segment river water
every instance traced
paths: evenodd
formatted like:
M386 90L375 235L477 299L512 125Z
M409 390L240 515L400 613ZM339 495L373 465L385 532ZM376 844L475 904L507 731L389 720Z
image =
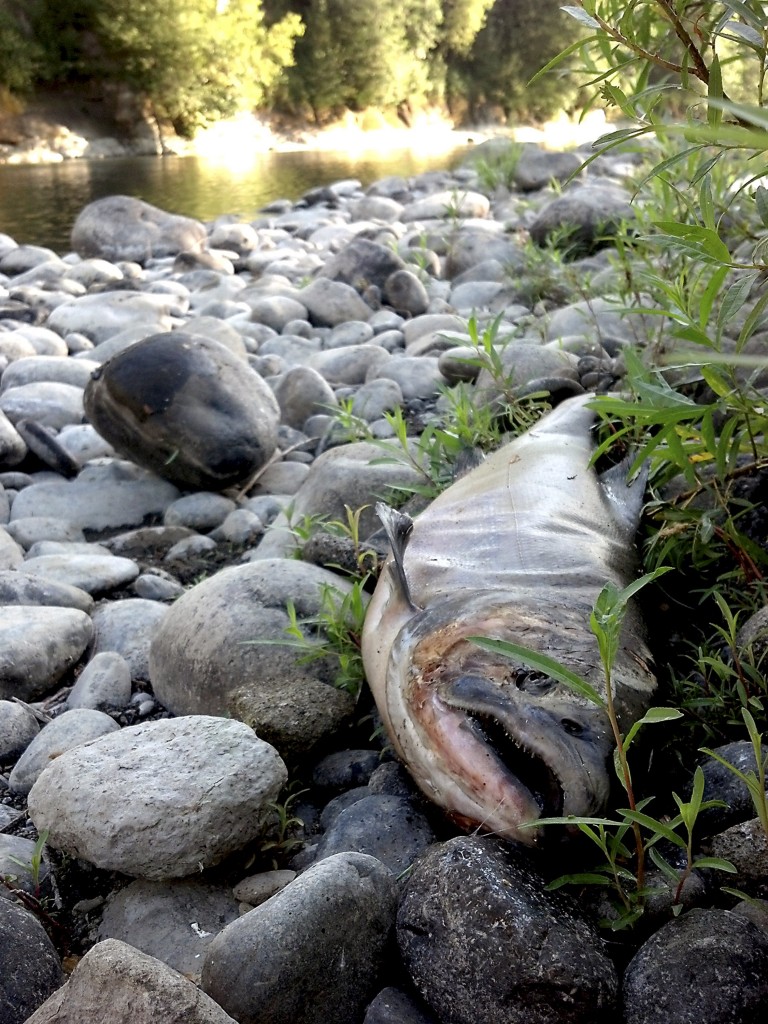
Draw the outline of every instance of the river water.
M277 198L297 199L308 189L346 178L357 178L365 185L388 175L410 175L453 166L459 162L464 151L461 147L451 152L443 151L430 155L409 150L391 150L385 153L308 150L260 153L241 163L198 157L129 157L95 161L71 160L55 164L31 165L0 165L0 231L20 242L47 246L62 254L70 250L69 233L80 210L91 200L113 194L127 194L139 197L167 211L208 220L225 213L236 214L246 220L254 217L262 206Z

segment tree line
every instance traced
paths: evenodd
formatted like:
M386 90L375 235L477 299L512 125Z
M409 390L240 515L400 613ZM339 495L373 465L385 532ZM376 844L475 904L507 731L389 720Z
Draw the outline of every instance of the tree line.
M439 106L464 121L544 118L572 102L575 92L565 76L545 78L530 92L525 83L549 59L573 39L579 28L560 11L560 0L265 0L111 0L0 0L0 107L45 88L100 83L107 89L128 89L157 120L168 122L182 135L243 109L269 109L322 124L345 111L375 107L394 112L408 124L419 108Z

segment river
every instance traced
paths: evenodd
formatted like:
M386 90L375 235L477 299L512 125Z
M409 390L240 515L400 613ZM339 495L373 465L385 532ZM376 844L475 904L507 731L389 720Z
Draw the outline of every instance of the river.
M60 163L31 165L0 165L0 231L20 242L46 246L61 254L69 251L69 232L78 213L89 201L111 194L135 195L165 210L207 220L228 212L247 220L253 218L264 204L278 198L296 199L311 188L349 177L358 179L365 185L391 174L406 176L456 165L466 147L449 152L443 151L430 155L407 149L386 152L306 150L261 153L239 162L197 157L127 157L95 161L71 160Z

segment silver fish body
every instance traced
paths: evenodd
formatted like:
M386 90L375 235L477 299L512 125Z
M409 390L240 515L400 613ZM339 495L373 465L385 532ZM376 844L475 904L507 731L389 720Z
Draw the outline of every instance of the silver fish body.
M541 829L519 826L545 815L593 815L603 810L609 791L612 735L605 711L554 680L529 671L523 664L484 651L466 638L476 636L512 641L549 655L581 676L605 696L605 682L596 641L588 625L594 601L608 580L622 588L637 576L633 541L642 504L642 487L628 487L620 470L599 476L589 464L594 448L591 431L596 416L586 405L591 395L567 400L450 487L413 521L409 537L398 539L390 521L394 552L383 570L367 611L361 644L366 675L392 744L424 793L464 825L530 843L537 842ZM612 679L615 705L623 728L643 715L656 685L639 610L630 603Z

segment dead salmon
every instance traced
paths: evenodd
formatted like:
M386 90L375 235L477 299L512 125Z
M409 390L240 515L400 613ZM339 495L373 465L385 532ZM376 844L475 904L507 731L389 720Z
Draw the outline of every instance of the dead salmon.
M510 659L485 651L467 638L475 636L511 641L548 655L588 681L603 697L606 690L597 644L588 624L596 597L607 581L622 589L638 575L634 540L642 505L642 485L628 486L623 466L599 475L592 466L594 414L589 395L568 399L449 488L413 520L384 506L380 510L392 550L368 607L361 643L367 677L392 745L424 793L463 825L535 844L541 829L519 827L545 815L592 815L603 811L609 792L612 733L604 710L559 682ZM630 602L612 678L614 699L622 729L641 717L649 705L656 683L639 610Z

